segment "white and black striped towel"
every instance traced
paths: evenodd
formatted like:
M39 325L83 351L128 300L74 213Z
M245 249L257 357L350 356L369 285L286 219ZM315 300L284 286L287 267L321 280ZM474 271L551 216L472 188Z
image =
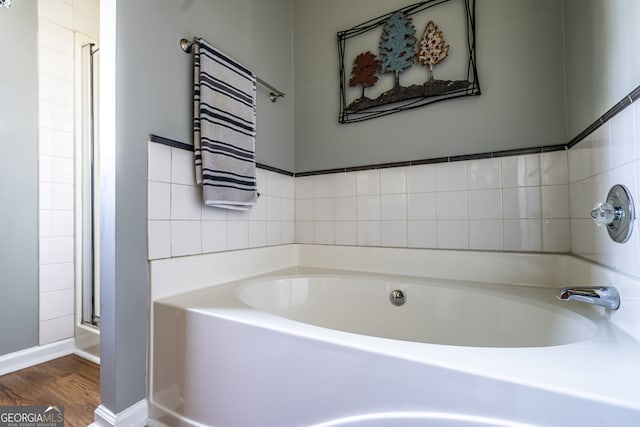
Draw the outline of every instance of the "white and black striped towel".
M194 141L196 176L197 183L203 186L204 205L235 210L249 210L256 203L257 197L255 156L256 112L256 78L252 72L200 38L194 45L195 50L194 63Z

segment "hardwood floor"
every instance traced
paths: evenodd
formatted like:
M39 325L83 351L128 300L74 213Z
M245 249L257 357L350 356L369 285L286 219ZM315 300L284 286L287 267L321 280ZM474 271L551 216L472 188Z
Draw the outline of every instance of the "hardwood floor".
M99 404L100 379L99 366L75 355L70 355L12 373L0 377L0 405L42 406L47 405L55 405L64 406L65 426L72 427L85 427L94 422L94 411Z

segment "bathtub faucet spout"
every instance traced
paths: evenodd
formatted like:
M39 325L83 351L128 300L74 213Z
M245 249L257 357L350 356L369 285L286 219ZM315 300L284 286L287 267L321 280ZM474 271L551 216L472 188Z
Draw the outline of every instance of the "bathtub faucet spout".
M601 286L595 287L567 287L560 289L557 295L557 299L565 301L574 300L597 305L613 310L618 310L620 303L620 298L618 290L615 287Z

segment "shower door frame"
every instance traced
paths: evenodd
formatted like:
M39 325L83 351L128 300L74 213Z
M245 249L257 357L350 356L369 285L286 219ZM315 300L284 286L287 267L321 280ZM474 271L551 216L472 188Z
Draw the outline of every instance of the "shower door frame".
M99 224L100 201L99 194L99 165L98 99L97 95L98 83L95 75L98 71L95 61L95 55L99 51L96 41L76 32L76 48L77 58L76 71L76 97L77 101L76 122L76 245L77 319L77 325L99 330L100 322L99 242L100 231Z

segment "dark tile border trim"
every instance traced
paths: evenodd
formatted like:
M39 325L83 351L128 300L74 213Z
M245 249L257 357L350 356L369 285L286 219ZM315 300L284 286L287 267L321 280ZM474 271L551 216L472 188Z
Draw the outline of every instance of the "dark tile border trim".
M149 135L149 141L169 146L175 148L181 149L189 151L193 151L193 145L152 134ZM262 169L281 174L293 177L295 173L260 163L256 163L256 167Z
M423 159L412 161L411 164L412 166L423 165L441 163L447 162L449 161L449 157L443 157L439 158Z
M281 169L267 165L256 162L256 167L265 170L272 172L277 173L288 176L293 177L296 175L292 172Z
M189 151L193 151L193 145L181 142L167 138L152 134L150 134L149 139L150 141L169 146L175 148L183 149Z
M591 124L584 130L566 144L569 149L576 145L617 114L629 106L640 98L640 86L638 86L599 118Z
M566 149L566 145L554 145L539 147L492 152L480 153L475 154L436 158L415 160L410 161L369 165L324 170L301 172L295 174L296 177L309 176L334 173L362 171L366 170L390 168L395 167L412 166L474 160L512 156L530 154L544 153L556 151L561 151Z
M640 98L640 86L638 86L613 107L566 144L561 144L491 152L445 157L388 163L367 165L302 172L295 173L258 163L255 164L259 168L288 176L301 177L337 173L369 170L421 165L496 158L568 150L580 142L617 114ZM192 145L151 134L149 140L173 147L193 151Z

